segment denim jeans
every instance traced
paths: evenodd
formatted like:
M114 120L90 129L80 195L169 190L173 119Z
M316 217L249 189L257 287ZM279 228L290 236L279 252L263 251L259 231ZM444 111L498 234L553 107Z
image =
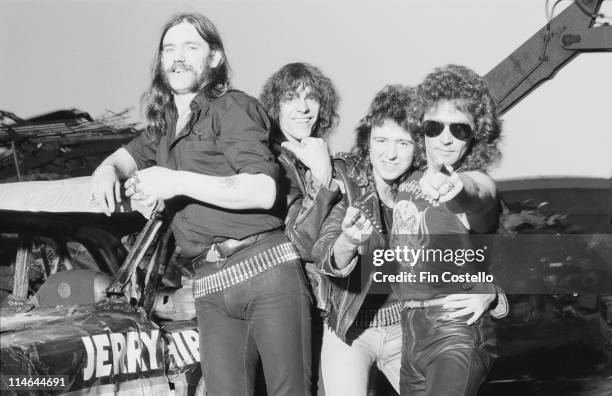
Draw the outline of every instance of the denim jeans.
M427 308L407 309L402 312L403 341L400 383L401 395L409 396L438 395L452 396L467 395L476 395L481 384L486 378L496 355L496 347L493 324L487 312L479 320L469 326L465 323L469 317L462 317L454 319L441 318L450 311L437 306Z
M321 356L321 367L326 396L366 396L368 389L368 380L371 367L376 364L379 369L388 379L395 390L399 392L399 378L401 358L402 341L401 326L398 324L387 326L362 329L350 328L347 334L347 343L341 340L329 327L325 326Z
M281 264L223 291L200 297L196 301L202 368L209 395L220 396L225 395L238 396L254 394L255 373L259 357L262 361L268 396L309 395L311 387L311 298L300 262L295 261Z

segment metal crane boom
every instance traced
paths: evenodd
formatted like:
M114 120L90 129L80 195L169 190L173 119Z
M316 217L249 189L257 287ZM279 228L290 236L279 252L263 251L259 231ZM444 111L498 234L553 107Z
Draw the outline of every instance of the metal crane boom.
M603 0L577 0L554 18L487 74L484 78L497 105L498 112L502 115L525 97L542 83L554 77L556 73L580 53L588 51L593 52L612 51L612 26L606 25L593 27Z

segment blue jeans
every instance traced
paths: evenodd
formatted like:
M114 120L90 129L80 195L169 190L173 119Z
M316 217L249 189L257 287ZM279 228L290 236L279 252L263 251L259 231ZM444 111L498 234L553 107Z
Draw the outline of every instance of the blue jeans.
M376 364L379 369L388 379L396 391L399 391L402 338L401 327L398 323L394 325L362 329L350 328L347 334L347 343L341 340L329 327L325 326L321 356L321 368L326 396L346 395L357 396L366 396L368 392L368 380L371 367Z
M200 337L201 364L208 394L216 396L227 395L254 395L255 373L259 357L262 361L268 396L293 395L310 395L311 381L311 298L301 264L296 261L281 264L223 291L201 297L196 300L197 321Z
M437 306L427 308L407 309L402 312L402 321L403 339L400 384L401 395L412 396L437 395L453 396L476 395L481 384L486 378L496 355L496 345L493 324L487 312L479 320L469 326L465 323L469 317L462 317L455 319L442 319L442 316L450 312Z

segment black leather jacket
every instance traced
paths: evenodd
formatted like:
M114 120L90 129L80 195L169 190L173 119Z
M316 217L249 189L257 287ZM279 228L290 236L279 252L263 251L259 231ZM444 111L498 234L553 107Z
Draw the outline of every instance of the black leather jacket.
M375 267L366 263L362 258L370 256L374 249L385 248L384 223L379 199L374 183L369 180L365 172L357 166L357 155L342 153L334 157L336 180L341 186L343 197L341 201L336 204L323 224L320 235L313 248L313 255L319 271L327 275L330 283L328 326L344 341L347 332L353 323L365 299L372 284ZM361 255L356 255L346 267L339 271L335 266L332 251L334 243L342 231L341 225L345 215L348 205L354 204L355 199L359 200L365 196L369 198L363 202L361 209L367 212L374 227L372 235L364 245Z
M355 154L339 153L334 158L335 175L343 194L342 200L336 204L322 226L319 238L313 246L313 255L318 271L326 274L331 285L326 299L328 303L328 324L338 337L345 340L347 332L355 320L373 282L373 274L377 269L361 257L372 257L373 250L386 247L383 232L384 223L379 198L373 182L369 180L366 173L357 166L358 160ZM349 204L354 205L355 200L361 201L364 196L369 197L362 208L366 210L374 226L373 233L367 242L361 254L355 256L348 266L339 271L334 264L333 251L333 244L342 232L341 225ZM497 302L490 315L498 318L506 315L508 311L508 305L506 297L499 287L497 293ZM391 283L392 290L401 302L401 296L395 283Z
M288 150L282 147L281 143L286 140L281 131L276 128L271 132L271 148L281 166L277 195L277 200L274 207L275 212L281 217L285 219L285 233L296 247L305 263L312 289L320 309L325 310L327 305L327 296L329 292L329 283L321 273L317 271L312 263L312 248L319 235L323 222L341 197L338 187L333 182L331 188L317 183L311 175L309 170Z

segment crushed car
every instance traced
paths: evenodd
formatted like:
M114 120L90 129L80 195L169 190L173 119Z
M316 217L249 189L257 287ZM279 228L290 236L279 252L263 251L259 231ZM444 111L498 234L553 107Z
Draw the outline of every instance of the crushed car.
M198 337L191 291L188 287L181 288L180 298L176 297L176 276L162 281L159 268L163 269L170 259L167 252L172 243L163 214L145 213L149 219L131 208L129 202L118 207L118 212L107 218L89 199L88 177L57 181L43 181L3 184L0 189L1 251L3 273L12 277L11 295L5 297L0 316L0 343L3 389L10 389L5 381L12 375L64 375L66 380L62 394L146 394L205 395L205 387L199 366ZM189 286L188 277L184 277L185 286Z
M8 375L44 375L63 376L66 386L53 392L64 394L146 394L205 395L205 386L199 364L201 357L190 286L193 270L177 253L163 213L123 202L112 216L107 217L89 200L88 177L65 180L0 184L0 261L6 294L0 314L0 360L4 382ZM610 300L612 241L608 203L612 195L610 179L565 179L514 180L498 183L507 206L500 220L499 234L507 251L502 255L516 258L516 247L506 241L518 241L517 236L546 235L551 246L544 255L526 255L520 260L501 260L517 274L526 273L545 291L537 293L519 293L523 284L516 287L512 282L526 278L522 275L508 278L505 285L510 303L510 315L498 321L498 343L500 356L479 395L528 394L572 394L572 389L592 389L593 395L610 390L611 356ZM381 376L374 377L372 393L378 395L394 394ZM561 244L554 242L565 235L575 236L575 245ZM575 202L590 202L576 209Z

